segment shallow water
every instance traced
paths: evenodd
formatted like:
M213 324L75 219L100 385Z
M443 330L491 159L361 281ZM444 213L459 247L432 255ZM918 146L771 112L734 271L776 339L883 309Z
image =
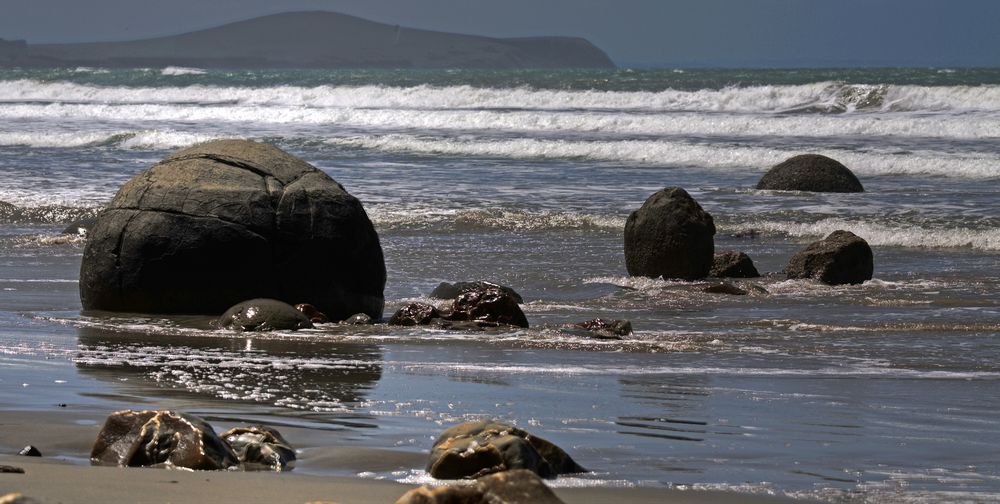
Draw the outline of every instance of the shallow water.
M441 430L459 421L490 416L513 422L561 445L593 473L557 481L561 485L656 485L781 493L840 502L1000 502L999 423L1000 301L1000 75L994 70L925 70L606 72L200 72L79 69L68 71L0 71L0 198L16 207L0 207L0 407L44 410L58 403L90 412L132 407L173 407L225 422L261 421L310 433L297 472L353 472L307 455L318 446L349 445L420 454ZM81 313L76 281L84 239L59 234L69 221L95 214L121 184L168 153L195 141L234 135L272 142L325 170L361 200L380 234L388 271L386 313L425 296L441 281L486 279L513 286L523 295L531 330L451 334L427 329L322 327L294 333L240 335L212 329L207 318ZM701 284L626 277L622 254L622 227L629 212L662 186L684 186L717 221L716 250L745 250L766 276L749 282L768 291L747 296L706 295ZM832 287L784 279L780 272L794 251L838 228L866 238L875 250L875 279L860 286ZM867 190L863 195L779 193L751 189L768 166L801 152L822 152L842 161L858 174ZM637 332L623 341L595 340L561 330L560 325L597 317L630 319ZM426 481L419 463L404 471L367 471L363 477Z

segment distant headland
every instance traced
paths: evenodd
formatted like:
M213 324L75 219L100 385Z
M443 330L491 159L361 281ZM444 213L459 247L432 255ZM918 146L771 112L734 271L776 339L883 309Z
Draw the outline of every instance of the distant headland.
M210 68L461 68L493 69L546 68L615 68L614 64L602 50L583 38L565 37L496 38L423 30L390 25L332 12L293 12L266 16L179 35L121 42L58 44L30 44L22 40L13 41L0 39L0 67L61 67L94 66L113 68L183 66Z

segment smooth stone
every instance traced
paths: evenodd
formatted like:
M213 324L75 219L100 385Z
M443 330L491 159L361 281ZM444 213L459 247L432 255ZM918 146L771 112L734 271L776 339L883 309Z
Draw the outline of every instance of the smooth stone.
M626 221L624 235L624 252L627 271L630 276L661 277L669 279L695 280L708 276L713 261L715 228L713 219L685 190L675 187L669 187L652 194L638 210L632 212Z
M370 325L374 323L373 319L369 315L362 313L358 313L340 322L341 324L346 325Z
M236 455L244 469L252 469L263 468L279 472L286 470L297 458L293 447L285 440L277 430L264 426L235 427L221 434L221 438L226 441Z
M21 449L18 453L18 455L23 456L38 457L42 457L41 452L36 447L32 445L28 445Z
M217 314L242 300L260 298L307 300L335 321L362 311L378 319L384 308L385 264L378 236L361 203L323 171L275 147L245 140L216 140L176 152L125 183L89 231L80 270L80 292L83 309L151 313Z
M296 330L306 328L312 328L313 324L305 314L289 304L273 299L253 299L236 304L231 307L217 320L220 327L242 331Z
M564 504L535 473L527 470L515 469L478 478L473 485L448 485L436 487L425 486L409 491L396 501L396 504Z
M524 302L522 296L510 287L486 281L474 281L472 282L460 282L452 283L442 282L430 293L430 297L440 299L454 299L466 292L493 287L499 288L514 298L520 304Z
M141 411L123 410L110 415L100 432L91 452L91 461L96 465L113 465L125 467L147 467L152 466L175 467L197 470L217 470L226 469L238 464L238 457L205 421L195 416L169 411L145 410Z
M750 257L746 253L735 251L726 251L714 255L712 267L710 271L710 276L718 278L755 278L761 276Z
M872 249L865 240L848 231L837 230L825 238L810 244L791 258L785 270L789 279L813 278L830 285L849 284L860 284L873 277L874 265Z
M458 425L446 430L435 441L426 470L433 477L440 479L478 478L487 474L515 469L527 469L544 478L550 478L560 474L577 473L586 471L561 449L549 442L515 427L490 420L483 420Z
M488 286L464 292L454 299L450 311L445 318L451 321L471 321L481 325L502 325L528 328L529 324L515 297L499 287L493 286Z
M839 162L826 156L815 154L805 154L792 157L773 167L761 178L755 189L762 190L773 190L848 193L856 193L864 191L862 184L850 169Z

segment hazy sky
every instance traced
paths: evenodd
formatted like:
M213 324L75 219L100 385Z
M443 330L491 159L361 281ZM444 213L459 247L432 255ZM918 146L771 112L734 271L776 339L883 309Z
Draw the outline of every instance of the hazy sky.
M0 0L0 38L23 39L36 43L134 39L179 33L271 13L298 10L331 10L409 27L495 36L568 35L585 37L606 51L621 66L823 66L856 65L905 66L1000 66L1000 0L288 0Z

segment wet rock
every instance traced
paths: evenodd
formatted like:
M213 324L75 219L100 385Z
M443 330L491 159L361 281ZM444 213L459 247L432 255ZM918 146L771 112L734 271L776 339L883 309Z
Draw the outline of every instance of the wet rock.
M28 445L21 449L17 454L21 456L38 457L42 457L41 452L36 447L32 445Z
M243 140L219 140L194 146L171 155L126 183L98 218L89 234L81 265L80 280L81 301L85 310L204 314L218 313L245 299L262 298L307 300L336 321L360 311L378 319L384 307L385 266L379 239L360 202L321 170L272 146Z
M158 466L177 467L198 470L215 470L226 469L239 463L236 455L205 421L195 416L169 411L141 411L123 410L109 416L98 436L91 453L91 460L93 464L138 467Z
M23 474L25 473L23 468L7 465L0 465L0 473Z
M534 472L526 470L511 470L509 471L483 476L470 485L448 485L437 487L424 486L410 491L397 500L395 504L559 504L563 503Z
M328 323L329 319L325 314L316 309L313 305L306 303L302 303L295 305L295 308L302 313L313 323Z
M277 430L264 426L251 426L249 427L236 427L221 434L221 438L227 442L237 457L241 465L246 469L266 468L278 472L286 470L296 459L295 451Z
M750 258L746 253L735 251L728 251L715 254L710 272L710 276L718 278L755 278L761 276Z
M763 190L776 190L849 193L864 192L863 186L856 176L849 169L839 162L826 156L815 154L796 155L771 168L759 181L756 188Z
M551 443L515 427L489 420L459 424L447 430L439 436L433 447L427 470L432 477L443 479L475 478L488 474L516 469L527 469L544 478L550 478L560 474L586 472L567 453Z
M24 495L20 493L8 493L10 494L0 495L0 504L40 504L40 501L31 498Z
M624 236L624 249L627 272L632 276L660 277L692 280L707 277L713 262L715 225L712 218L683 188L669 187L652 194L638 210L631 213L626 222Z
M348 325L370 325L374 323L373 319L369 315L362 313L358 313L340 322L341 324Z
M720 283L711 285L703 288L703 292L716 294L739 295L747 295L748 291L728 282L722 282Z
M88 218L79 219L68 224L66 228L63 229L62 234L85 236L96 222L96 217L90 217Z
M432 320L442 317L437 308L428 304L415 302L407 305L401 308L389 319L388 324L396 326L405 326L426 325L430 324Z
M524 302L522 296L510 287L485 281L475 281L471 282L460 282L452 283L442 282L431 292L430 297L441 299L454 299L466 292L485 289L492 287L499 288L512 297L520 304Z
M632 334L632 326L630 321L618 319L607 319L598 318L575 324L574 327L586 330L594 334L593 336L618 339Z
M254 299L239 303L231 307L217 320L220 327L242 331L295 330L314 327L306 315L289 304L273 299Z
M481 325L507 325L528 328L529 324L515 297L498 286L487 286L463 292L453 301L450 312L445 318L452 321L472 321Z
M859 284L873 277L873 251L865 240L850 232L838 229L825 238L810 244L791 258L785 270L789 279L806 278L813 278L830 285L847 284Z

